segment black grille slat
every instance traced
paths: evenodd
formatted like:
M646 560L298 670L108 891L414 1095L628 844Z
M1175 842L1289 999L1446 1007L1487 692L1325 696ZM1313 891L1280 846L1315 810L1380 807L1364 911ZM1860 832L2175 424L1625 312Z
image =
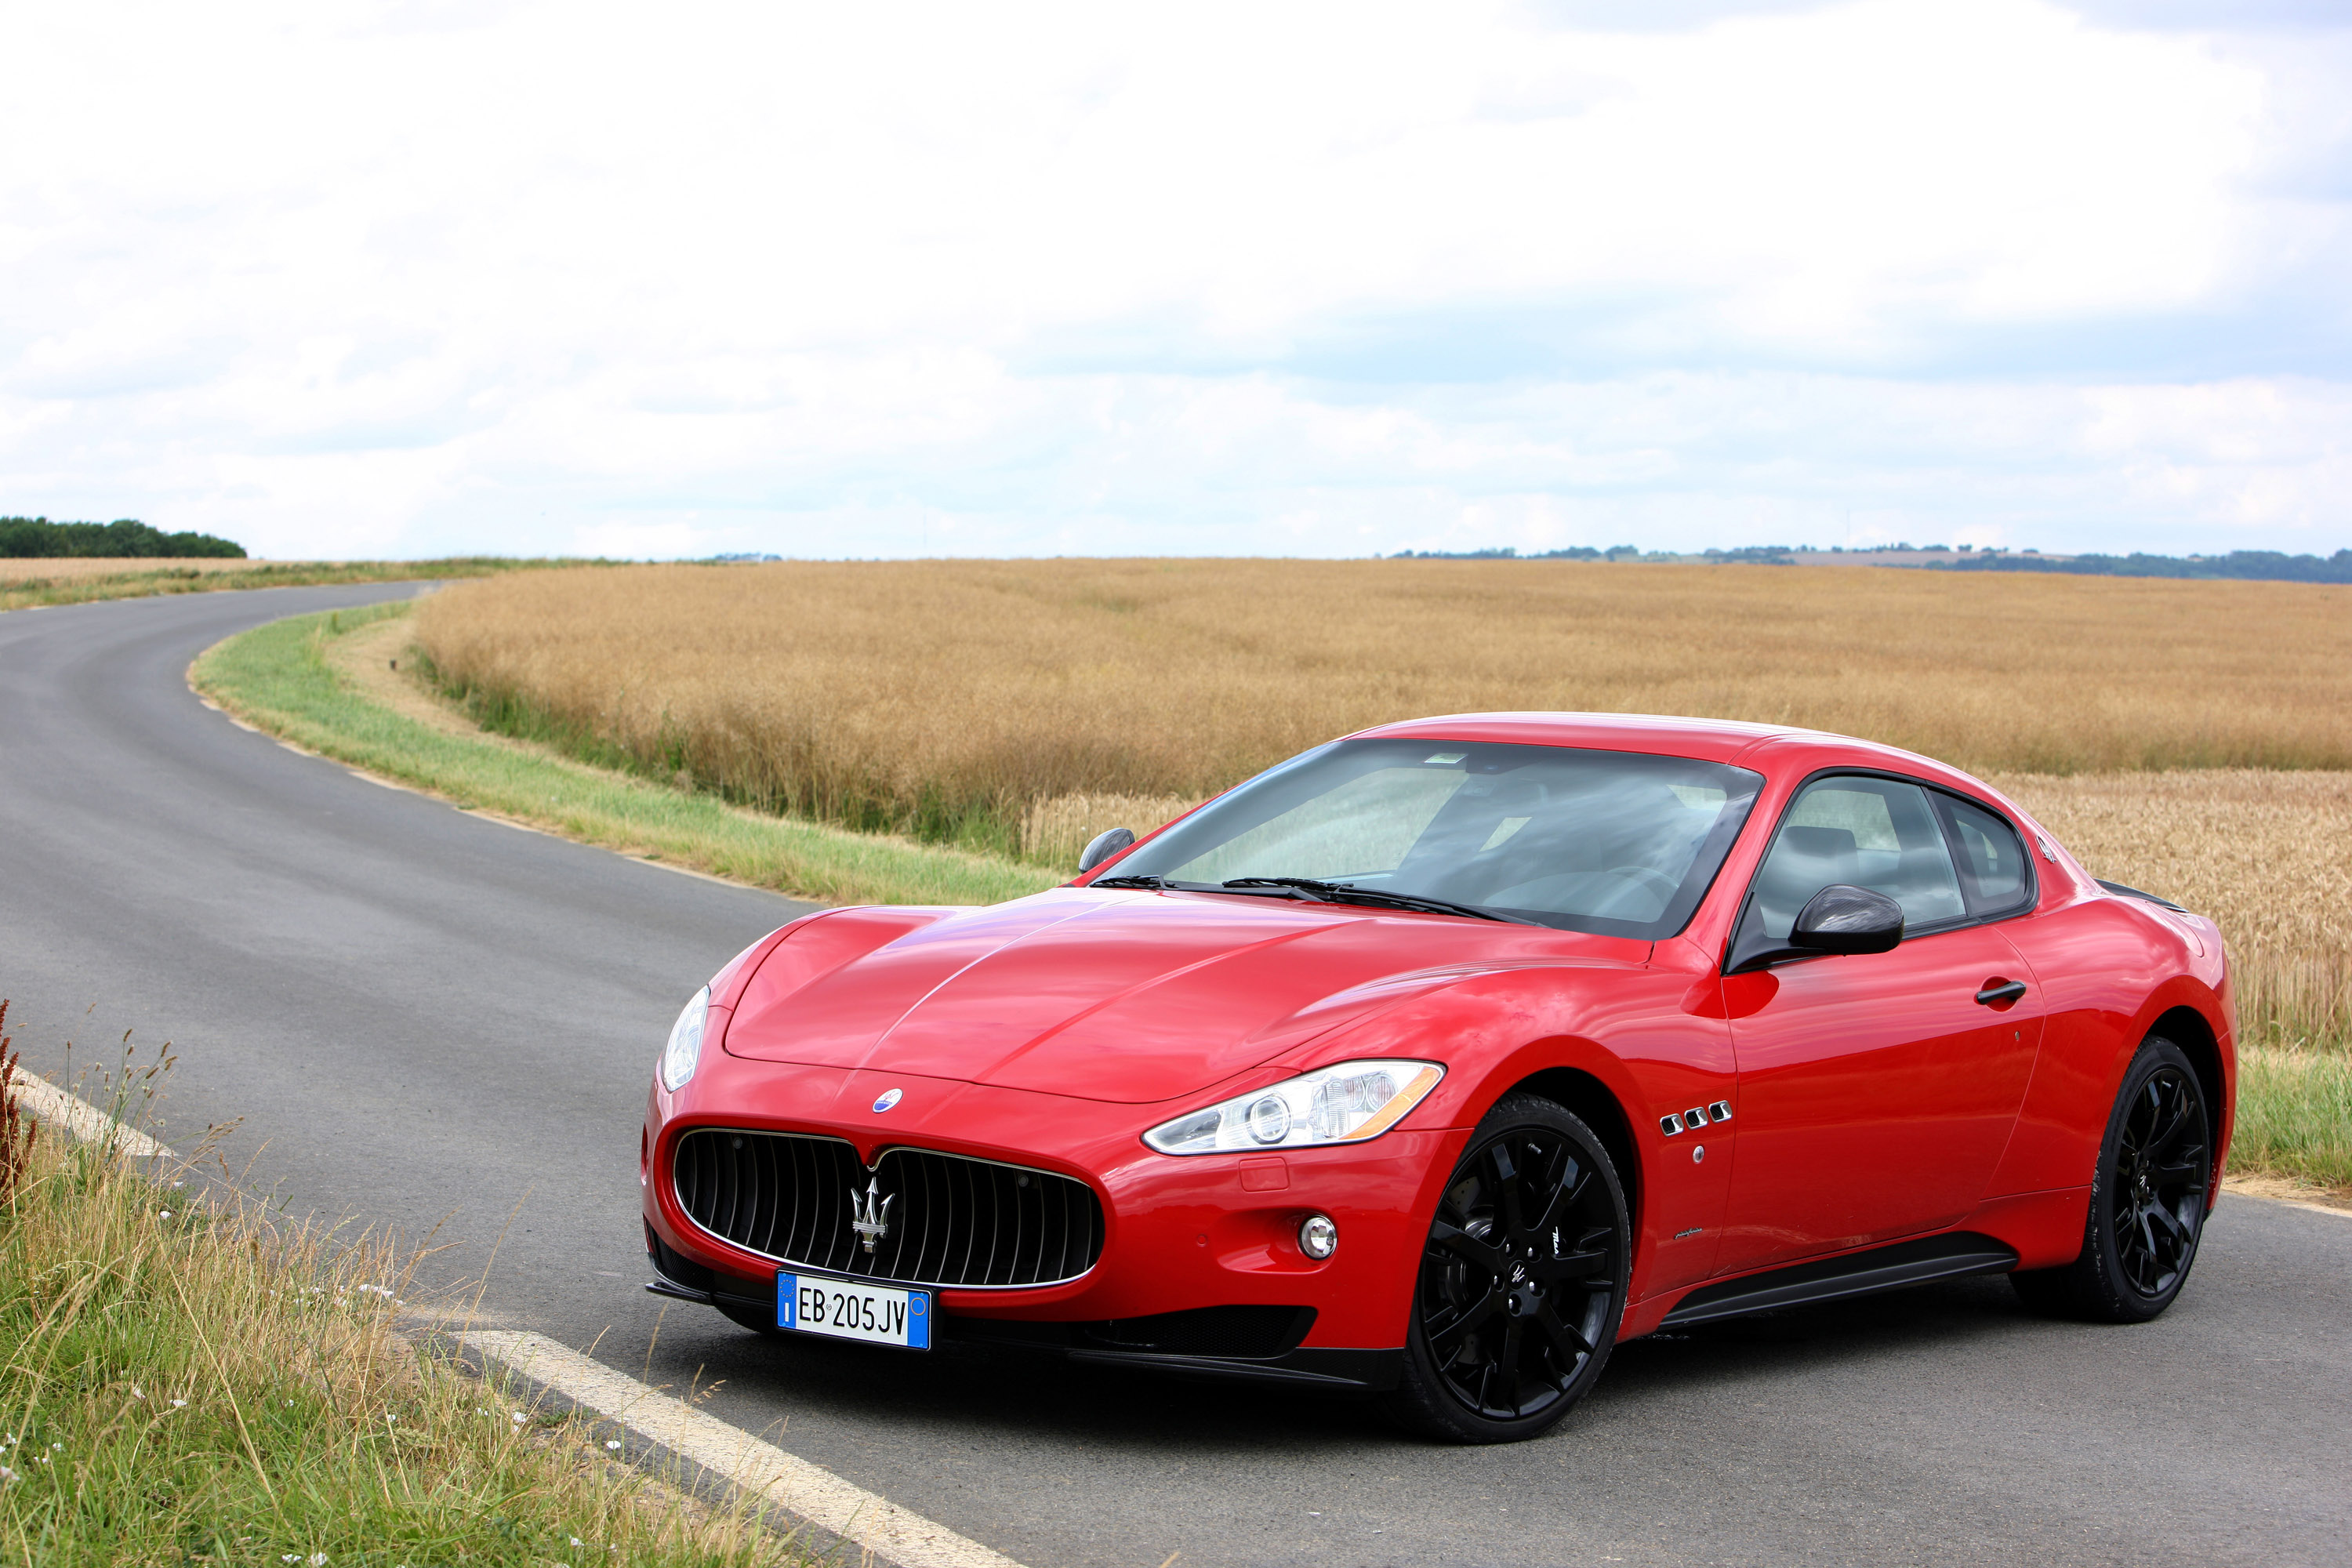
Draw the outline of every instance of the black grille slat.
M1104 1229L1099 1200L1088 1184L1056 1173L912 1148L886 1149L870 1173L845 1141L813 1136L697 1128L679 1138L673 1158L673 1184L680 1205L698 1226L739 1247L787 1264L849 1276L944 1287L1023 1287L1060 1282L1087 1273L1100 1257ZM888 1234L870 1254L852 1228L853 1203L862 1199L870 1179L891 1199Z

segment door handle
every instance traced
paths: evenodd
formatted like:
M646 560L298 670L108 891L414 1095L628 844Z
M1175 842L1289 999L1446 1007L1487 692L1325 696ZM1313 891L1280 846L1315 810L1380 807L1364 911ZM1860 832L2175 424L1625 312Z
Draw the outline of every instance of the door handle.
M2010 981L1990 984L1976 993L1975 1000L1978 1004L1988 1006L1995 1006L2013 1002L2024 996L2028 988L2024 982Z

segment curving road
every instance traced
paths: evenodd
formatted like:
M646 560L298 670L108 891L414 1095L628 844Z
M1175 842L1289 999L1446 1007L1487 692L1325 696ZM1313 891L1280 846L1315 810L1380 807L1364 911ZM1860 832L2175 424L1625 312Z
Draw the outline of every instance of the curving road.
M201 647L267 618L407 594L388 586L207 595L0 615L0 994L29 1065L108 1058L119 1037L176 1048L163 1135L184 1147L221 1121L226 1161L294 1205L436 1235L438 1278L489 1271L485 1316L551 1334L655 1382L726 1380L707 1407L1034 1568L1280 1563L2344 1563L2352 1542L2352 1219L2242 1197L2224 1200L2192 1284L2166 1320L2129 1331L2050 1324L2022 1315L2000 1280L1969 1281L1623 1346L1589 1405L1550 1439L1505 1449L1441 1450L1395 1437L1345 1404L1115 1373L774 1345L645 1294L633 1163L652 1054L683 997L733 951L803 907L494 824L289 752L201 707L182 675Z

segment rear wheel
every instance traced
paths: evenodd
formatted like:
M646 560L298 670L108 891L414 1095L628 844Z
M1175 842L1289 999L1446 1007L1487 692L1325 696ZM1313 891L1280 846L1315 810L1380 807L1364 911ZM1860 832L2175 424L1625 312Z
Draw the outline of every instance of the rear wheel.
M2147 1321L2166 1310L2184 1285L2198 1249L2211 1183L2211 1120L2200 1079L2185 1053L2169 1040L2152 1036L2134 1058L2113 1111L2095 1169L2083 1251L2074 1262L2063 1268L2013 1273L2011 1282L2026 1306L2046 1315L2118 1323Z
M1627 1207L1614 1163L1590 1128L1553 1102L1516 1093L1504 1098L1482 1121L1447 1185L1424 1247L1414 1292L1401 1386L1387 1398L1391 1415L1413 1430L1451 1442L1512 1442L1538 1436L1553 1426L1596 1381L1612 1348L1623 1310L1631 1253Z

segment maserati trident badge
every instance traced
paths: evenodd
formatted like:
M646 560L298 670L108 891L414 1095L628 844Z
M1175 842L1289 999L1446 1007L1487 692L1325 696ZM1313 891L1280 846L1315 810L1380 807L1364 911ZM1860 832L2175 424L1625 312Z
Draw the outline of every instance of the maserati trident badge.
M849 1194L852 1210L852 1230L862 1238L864 1249L868 1255L875 1252L877 1242L888 1234L888 1214L896 1195L879 1195L878 1178L869 1180L868 1187L862 1198L853 1190Z
M877 1099L872 1107L873 1112L878 1114L888 1110L898 1104L902 1097L903 1090L895 1087L888 1089Z

